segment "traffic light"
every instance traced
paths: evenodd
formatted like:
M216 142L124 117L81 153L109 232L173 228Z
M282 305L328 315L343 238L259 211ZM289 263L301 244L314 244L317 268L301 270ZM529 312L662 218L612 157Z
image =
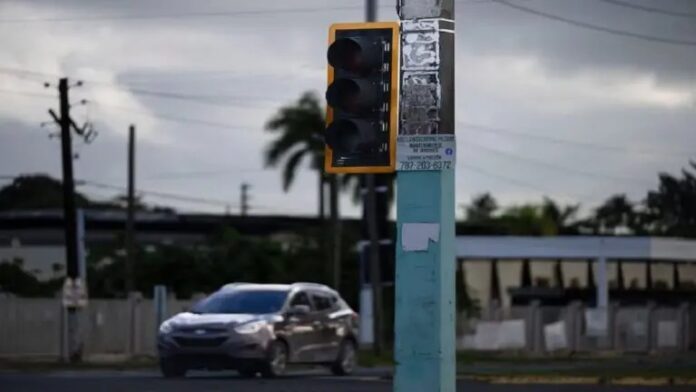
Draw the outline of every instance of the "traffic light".
M325 133L325 171L331 173L384 173L393 172L395 168L395 151L397 123L398 86L399 24L394 22L333 24L330 29L328 53L328 87L326 92L327 108L327 127Z

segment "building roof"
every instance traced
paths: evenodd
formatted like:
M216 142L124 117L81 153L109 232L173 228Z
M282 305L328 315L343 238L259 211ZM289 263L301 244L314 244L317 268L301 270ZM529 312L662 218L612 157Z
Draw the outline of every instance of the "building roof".
M245 235L260 236L269 236L284 233L301 233L303 229L319 227L320 223L316 216L247 215L249 216L214 214L193 214L138 211L135 216L135 224L138 241L147 243L169 238L176 243L196 243L223 227L230 227ZM46 245L50 244L59 245L63 243L63 215L61 210L17 210L17 211L0 211L0 245L17 237L24 244ZM119 210L84 210L86 241L91 242L113 241L115 236L122 235L125 229L126 213ZM359 225L358 221L354 219L344 219L344 225Z
M497 259L559 259L578 260L592 258L624 259L637 261L658 260L681 262L696 262L696 240L657 237L583 236L530 237L522 236L458 236L456 240L456 254L458 258Z

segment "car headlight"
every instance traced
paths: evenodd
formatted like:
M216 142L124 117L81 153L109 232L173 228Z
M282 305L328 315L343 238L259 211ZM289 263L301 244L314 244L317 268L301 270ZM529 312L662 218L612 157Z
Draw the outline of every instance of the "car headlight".
M268 324L262 320L258 321L254 321L239 325L234 328L235 332L242 334L251 334L255 333L259 331L263 328Z
M159 333L162 334L168 334L172 332L173 330L172 322L166 321L162 323L159 329Z

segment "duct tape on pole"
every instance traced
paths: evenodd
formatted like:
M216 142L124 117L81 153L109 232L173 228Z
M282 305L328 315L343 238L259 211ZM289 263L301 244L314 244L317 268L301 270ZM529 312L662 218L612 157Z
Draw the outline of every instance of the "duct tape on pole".
M401 65L402 72L400 124L396 149L397 171L435 171L453 169L456 162L456 142L454 132L454 67L453 55L454 24L452 20L440 18L402 20L402 42Z

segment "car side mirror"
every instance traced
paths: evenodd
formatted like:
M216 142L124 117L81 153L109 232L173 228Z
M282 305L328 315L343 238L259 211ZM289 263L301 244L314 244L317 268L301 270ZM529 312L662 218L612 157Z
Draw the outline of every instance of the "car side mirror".
M310 313L310 307L306 305L294 305L289 309L288 314L292 316L302 316L306 315Z

